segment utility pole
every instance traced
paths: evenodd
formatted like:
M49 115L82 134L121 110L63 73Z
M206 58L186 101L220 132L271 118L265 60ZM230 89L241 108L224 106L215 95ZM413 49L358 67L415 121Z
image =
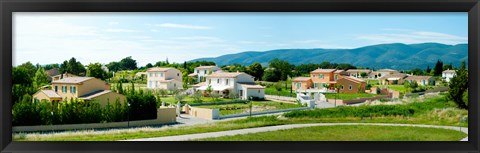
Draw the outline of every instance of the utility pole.
M250 97L250 113L249 115L251 118L252 114L252 99L254 98Z

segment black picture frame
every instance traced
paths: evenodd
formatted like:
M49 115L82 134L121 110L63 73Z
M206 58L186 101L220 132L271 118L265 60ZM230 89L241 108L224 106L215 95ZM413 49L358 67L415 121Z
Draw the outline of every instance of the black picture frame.
M292 152L452 152L479 153L479 107L478 103L480 95L479 89L479 64L480 6L478 0L114 0L0 0L1 30L2 34L0 40L1 51L0 88L0 117L1 121L0 134L0 151L5 152L206 152ZM11 104L12 68L12 12L468 12L468 51L469 57L468 61L469 73L469 142L463 142L12 142Z

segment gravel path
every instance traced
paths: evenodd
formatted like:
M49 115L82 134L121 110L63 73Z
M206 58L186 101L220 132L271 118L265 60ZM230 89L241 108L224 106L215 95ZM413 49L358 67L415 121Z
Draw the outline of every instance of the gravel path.
M138 139L126 140L124 141L184 141L194 139L210 138L214 137L229 136L241 134L245 134L261 132L272 131L287 129L306 127L317 126L323 126L346 125L365 125L388 126L405 126L420 127L439 128L450 129L460 131L468 134L468 128L462 128L451 126L439 126L431 125L409 124L397 124L375 123L314 123L310 124L294 124L274 126L264 127L252 128L235 130L215 132L204 133L172 136L161 137L151 138ZM467 137L459 141L468 141L468 137Z

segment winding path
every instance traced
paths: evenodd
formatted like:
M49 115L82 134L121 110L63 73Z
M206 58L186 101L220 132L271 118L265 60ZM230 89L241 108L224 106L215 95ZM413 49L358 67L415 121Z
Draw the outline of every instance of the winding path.
M445 126L428 125L414 124L398 124L376 123L314 123L310 124L293 124L273 126L253 128L233 130L227 131L212 132L206 133L191 134L174 136L159 137L138 139L124 140L125 141L184 141L194 139L210 138L214 137L229 136L241 134L245 134L261 132L273 131L296 128L316 126L324 126L347 125L365 125L388 126L403 126L420 127L437 128L450 129L463 132L468 135L468 129L463 127ZM467 137L459 141L468 141L468 136Z

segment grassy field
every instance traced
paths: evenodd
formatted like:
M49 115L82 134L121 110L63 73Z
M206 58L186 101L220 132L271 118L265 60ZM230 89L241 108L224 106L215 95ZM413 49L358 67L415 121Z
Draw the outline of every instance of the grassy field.
M465 133L453 130L447 129L416 127L385 126L355 125L341 125L339 126L320 126L299 128L275 131L263 132L230 136L202 139L196 141L459 141L467 136Z
M274 110L278 110L285 109L302 107L301 105L295 104L278 102L270 101L253 101L252 106L252 112L258 112ZM235 104L217 105L198 106L196 107L205 108L216 108L220 109L220 114L221 116L235 114L248 113L250 109L250 104L248 103L239 103Z
M377 86L373 86L376 87L387 88L392 89L399 92L404 93L407 91L407 88L404 87L404 85L375 85Z
M271 86L270 87L266 87L265 90L265 94L270 95L286 96L287 97L296 97L296 94L294 90L291 94L290 92L290 89L281 88L283 89L280 91L278 91L275 87Z
M135 83L134 82L135 90L143 89L147 89L147 84L141 84ZM123 90L124 89L131 89L132 84L130 83L122 83ZM114 88L116 87L117 83L111 83L110 86Z
M408 109L415 109L413 115L406 116L400 115L384 115L369 117L361 117L354 115L349 115L341 110L348 107L331 108L331 115L325 116L311 116L307 115L291 117L281 117L273 116L251 117L251 118L197 125L185 127L155 128L120 130L114 130L106 132L81 131L77 132L74 131L65 133L53 134L41 134L37 133L31 134L13 134L14 141L108 141L166 136L189 134L211 132L248 128L268 126L290 124L317 123L387 123L410 124L419 124L438 125L457 126L468 127L468 123L463 122L459 124L459 117L468 115L468 111L456 108L454 103L446 100L444 96L439 97L427 99L423 102L415 102L412 104L406 104Z
M326 98L329 99L335 99L336 96L338 98L336 99L349 100L360 98L371 97L380 96L376 94L361 93L357 94L350 94L340 93L338 94L325 94Z
M372 79L373 80L366 80L367 83L373 85L378 85L380 82L380 80L376 80Z

